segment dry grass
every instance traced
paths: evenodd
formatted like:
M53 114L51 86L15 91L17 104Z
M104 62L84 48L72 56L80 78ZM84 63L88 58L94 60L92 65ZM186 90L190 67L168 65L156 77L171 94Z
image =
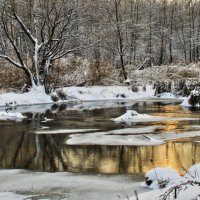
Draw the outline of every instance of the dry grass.
M23 72L23 71L10 65L5 62L1 62L0 65L0 92L11 91L16 91L20 90L27 81L26 77Z

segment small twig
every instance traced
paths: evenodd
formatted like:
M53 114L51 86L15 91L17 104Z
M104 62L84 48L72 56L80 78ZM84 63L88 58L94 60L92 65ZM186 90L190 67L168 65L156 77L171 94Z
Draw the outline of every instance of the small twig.
M135 191L134 189L135 199L138 200L139 200L138 194L136 189Z
M125 193L123 186L122 189L124 196L128 199L126 200L130 200L128 195L126 194L128 193Z
M160 184L157 173L156 172L155 166L152 158L151 161L151 162L153 166L156 178L158 182L159 189L161 189Z
M194 159L192 159L192 162L194 166L195 170L195 178L198 177L199 177L197 168L196 167Z

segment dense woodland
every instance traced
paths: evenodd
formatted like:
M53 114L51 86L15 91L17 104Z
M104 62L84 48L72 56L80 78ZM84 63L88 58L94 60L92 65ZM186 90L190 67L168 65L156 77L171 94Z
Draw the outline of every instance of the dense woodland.
M45 78L53 68L55 62L71 53L97 62L97 64L103 62L120 69L125 79L127 78L126 69L127 64L138 67L142 64L149 66L183 62L185 63L198 62L200 58L200 0L91 0L0 0L0 7L1 12L0 45L0 60L6 60L14 66L22 69L33 84L37 85L41 82L44 82Z

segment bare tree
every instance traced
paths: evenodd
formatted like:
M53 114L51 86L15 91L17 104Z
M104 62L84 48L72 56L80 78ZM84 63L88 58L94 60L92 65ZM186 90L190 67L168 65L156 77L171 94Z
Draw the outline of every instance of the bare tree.
M44 1L40 0L24 2L25 1L4 0L1 5L1 17L2 21L1 26L6 36L6 39L10 42L11 50L6 52L1 50L0 58L6 59L8 61L13 65L23 70L27 77L31 86L45 85L46 78L53 68L53 63L58 59L72 52L78 51L84 47L74 46L73 41L83 33L77 30L78 24L84 23L81 19L77 19L77 13L80 12L79 7L78 8L74 6L74 2L69 0L46 0ZM46 86L46 92L50 91ZM21 47L25 47L26 51ZM26 10L28 6L28 13Z

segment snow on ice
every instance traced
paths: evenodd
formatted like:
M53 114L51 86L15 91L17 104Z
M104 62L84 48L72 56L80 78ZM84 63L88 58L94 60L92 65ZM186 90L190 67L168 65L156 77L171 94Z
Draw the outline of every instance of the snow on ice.
M8 120L17 121L21 121L25 118L27 118L25 116L20 113L16 112L8 112L0 111L0 120Z
M127 175L91 175L93 174L86 175L82 174L65 172L52 173L42 172L33 172L25 170L0 170L0 200L13 200L36 199L41 199L45 200L56 199L62 200L66 199L75 200L86 200L90 199L95 200L104 200L102 199L116 200L118 195L119 196L126 198L123 192L126 191L127 195L131 196L133 187L139 191L145 191L145 189L140 187L141 176Z
M132 110L127 110L126 113L121 116L112 120L116 121L114 122L119 122L134 121L140 121L152 119L153 116L148 115L144 114L140 114L136 111Z
M141 133L148 133L156 129L156 125L155 127L150 126L150 127L143 128L139 128L131 129L132 128L116 130L104 132L96 132L81 134L71 134L69 139L67 139L66 143L72 145L123 145L136 145L134 146L143 145L157 145L164 144L163 140L155 139L154 140L153 136L149 137Z
M177 118L167 117L157 116L153 116L145 114L141 114L134 110L127 110L125 114L121 115L121 116L111 120L114 120L112 121L119 122L151 122L155 121L172 120L198 120L198 118Z

